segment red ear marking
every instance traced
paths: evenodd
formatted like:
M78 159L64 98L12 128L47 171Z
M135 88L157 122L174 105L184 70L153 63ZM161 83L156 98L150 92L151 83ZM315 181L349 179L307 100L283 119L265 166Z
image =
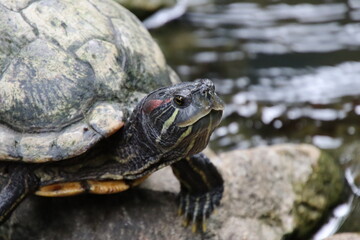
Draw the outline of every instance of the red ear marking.
M152 100L150 100L144 104L143 110L145 113L149 113L153 111L156 108L160 106L165 103L168 103L171 99L162 100L156 99Z

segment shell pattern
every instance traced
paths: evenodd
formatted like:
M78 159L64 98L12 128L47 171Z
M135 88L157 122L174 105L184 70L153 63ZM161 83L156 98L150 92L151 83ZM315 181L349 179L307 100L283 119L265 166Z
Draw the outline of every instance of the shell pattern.
M122 127L130 111L144 94L156 88L176 82L176 76L167 65L161 50L135 16L115 2L108 0L44 0L40 1L20 0L12 1L0 0L0 160L12 161L37 162L55 161L69 158L82 154L100 140L112 134Z

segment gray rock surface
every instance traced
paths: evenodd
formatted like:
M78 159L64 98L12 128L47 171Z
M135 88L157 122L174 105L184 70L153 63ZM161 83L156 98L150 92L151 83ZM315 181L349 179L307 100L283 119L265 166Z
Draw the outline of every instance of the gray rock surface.
M68 198L44 198L33 196L25 200L0 230L0 238L9 240L32 239L78 239L144 239L185 240L194 239L233 240L271 240L280 239L283 235L293 232L304 235L317 225L329 208L335 204L342 190L343 180L340 170L334 160L321 152L317 148L307 145L281 145L269 147L262 147L246 150L240 150L221 154L218 158L213 157L214 162L222 172L225 180L225 194L220 208L213 214L208 222L208 231L202 235L191 233L190 229L181 227L182 218L176 216L175 196L179 186L168 167L152 175L146 182L136 189L114 195L102 196L86 195ZM290 239L297 239L294 234Z

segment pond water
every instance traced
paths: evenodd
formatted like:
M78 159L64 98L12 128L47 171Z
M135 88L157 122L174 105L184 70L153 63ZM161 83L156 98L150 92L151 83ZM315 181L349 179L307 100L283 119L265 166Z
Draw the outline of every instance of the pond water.
M186 13L181 18L162 27L151 31L163 50L169 63L180 76L183 81L190 81L197 78L210 78L215 82L217 90L225 101L227 106L222 124L213 135L211 147L220 152L235 149L282 143L311 143L321 148L335 151L360 138L360 0L315 0L311 1L299 0L240 1L226 0L193 0ZM355 180L355 187L359 185L360 160L357 166L354 162L350 165L352 176ZM359 221L360 209L356 207L349 219L354 218L353 222ZM351 221L342 228L349 231L360 230ZM359 206L359 201L355 200L354 206Z

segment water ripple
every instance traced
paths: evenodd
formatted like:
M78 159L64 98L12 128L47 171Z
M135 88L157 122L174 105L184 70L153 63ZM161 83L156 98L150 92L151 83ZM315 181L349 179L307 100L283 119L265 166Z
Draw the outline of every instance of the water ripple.
M223 25L254 26L265 26L274 25L277 21L288 20L290 19L305 23L312 22L325 22L342 19L348 10L348 7L343 3L311 4L305 3L293 5L285 4L275 4L264 7L254 3L235 3L226 5L222 8L216 8L213 13L207 9L203 12L200 11L196 12L192 12L187 15L190 21L196 24L201 24L202 26L213 27L217 27Z
M261 85L255 85L251 86L249 91L237 93L234 97L234 103L242 103L244 99L261 102L270 102L274 103L278 102L295 103L303 103L307 102L315 104L327 104L338 100L339 98L347 96L355 96L360 95L360 83L359 79L360 73L360 62L346 62L333 67L326 66L315 69L313 73L291 77L288 81L277 84L276 80L272 80L273 84L271 86ZM273 75L274 71L277 71L280 76L281 74L281 68L272 68L270 69L262 69L262 74L266 74L266 71ZM289 72L289 69L285 67L285 72ZM261 78L267 79L265 76Z

